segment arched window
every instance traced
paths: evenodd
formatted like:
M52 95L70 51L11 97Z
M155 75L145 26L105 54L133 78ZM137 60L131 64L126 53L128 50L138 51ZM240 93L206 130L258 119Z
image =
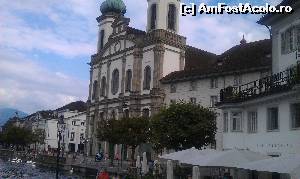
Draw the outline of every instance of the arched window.
M168 29L173 30L175 31L176 21L176 6L173 4L169 4L168 13Z
M145 118L149 118L150 116L150 112L148 108L144 108L146 109L143 109L142 114L143 117Z
M128 91L126 92L131 91L131 86L132 76L132 72L130 69L126 71L126 85L125 83L126 86L125 91Z
M150 29L155 29L156 27L157 13L157 4L152 4L150 11L151 11L150 22Z
M111 87L111 91L114 96L118 91L119 85L119 73L118 69L115 69L112 74Z
M104 37L105 33L104 30L101 30L100 33L100 48L101 50L104 46Z
M101 86L100 93L101 97L104 97L106 92L106 77L102 77L101 82Z
M96 81L94 81L93 85L92 98L93 100L96 99L97 95L98 87L98 82Z
M151 76L151 68L150 66L146 66L144 70L144 78L143 85L143 89L148 90L150 90Z

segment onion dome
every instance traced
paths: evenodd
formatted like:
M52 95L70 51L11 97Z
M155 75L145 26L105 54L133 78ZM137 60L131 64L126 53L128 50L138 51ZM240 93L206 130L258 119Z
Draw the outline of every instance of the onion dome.
M100 10L102 14L110 13L111 12L120 14L120 13L124 15L126 12L126 6L122 0L105 0L101 5Z

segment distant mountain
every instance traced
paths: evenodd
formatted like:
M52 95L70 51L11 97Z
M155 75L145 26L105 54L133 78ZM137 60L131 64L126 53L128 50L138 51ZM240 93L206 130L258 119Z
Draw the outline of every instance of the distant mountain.
M19 117L22 118L27 116L28 114L25 113L19 110L10 108L0 108L0 126L4 125L9 118L16 116L16 112L17 112Z

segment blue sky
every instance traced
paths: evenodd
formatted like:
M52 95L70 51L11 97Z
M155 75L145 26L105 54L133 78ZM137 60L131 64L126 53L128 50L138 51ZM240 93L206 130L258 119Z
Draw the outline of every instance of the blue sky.
M96 48L97 30L97 23L95 18L100 15L99 6L104 1L94 0L0 0L0 107L11 107L19 109L29 113L44 109L54 109L73 101L78 100L87 101L89 77L89 67L87 64L90 60L90 56L95 53ZM260 17L260 15L197 15L197 17L184 17L180 18L180 34L187 37L188 44L214 53L219 54L239 43L244 34L247 41L253 41L268 38L268 32L266 28L255 23ZM127 11L126 16L131 18L130 26L140 29L145 30L146 24L146 16L147 0L124 0L127 7ZM245 2L249 2L254 5L259 5L267 3L277 4L280 0L222 0L229 4L235 4ZM196 3L205 2L212 6L221 1L213 0L184 0L185 3L194 2Z

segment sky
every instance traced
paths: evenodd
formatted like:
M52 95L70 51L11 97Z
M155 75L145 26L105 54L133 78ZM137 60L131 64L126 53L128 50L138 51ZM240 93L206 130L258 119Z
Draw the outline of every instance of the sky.
M31 114L39 110L55 109L71 102L79 100L86 101L88 96L89 74L89 68L87 64L90 60L90 56L96 52L97 34L98 26L95 18L101 14L99 9L103 0L0 0L0 107L9 107L18 109ZM238 44L244 34L247 42L269 38L268 30L256 22L262 15L199 15L198 13L196 17L188 16L180 18L180 35L186 36L188 44L213 53L219 54ZM146 30L147 0L123 0L127 7L127 12L125 16L131 18L130 26L143 30ZM219 2L224 2L230 4L249 2L254 5L263 5L267 3L275 5L281 0L187 0L181 0L185 3L197 3L205 2L209 5L214 5Z

